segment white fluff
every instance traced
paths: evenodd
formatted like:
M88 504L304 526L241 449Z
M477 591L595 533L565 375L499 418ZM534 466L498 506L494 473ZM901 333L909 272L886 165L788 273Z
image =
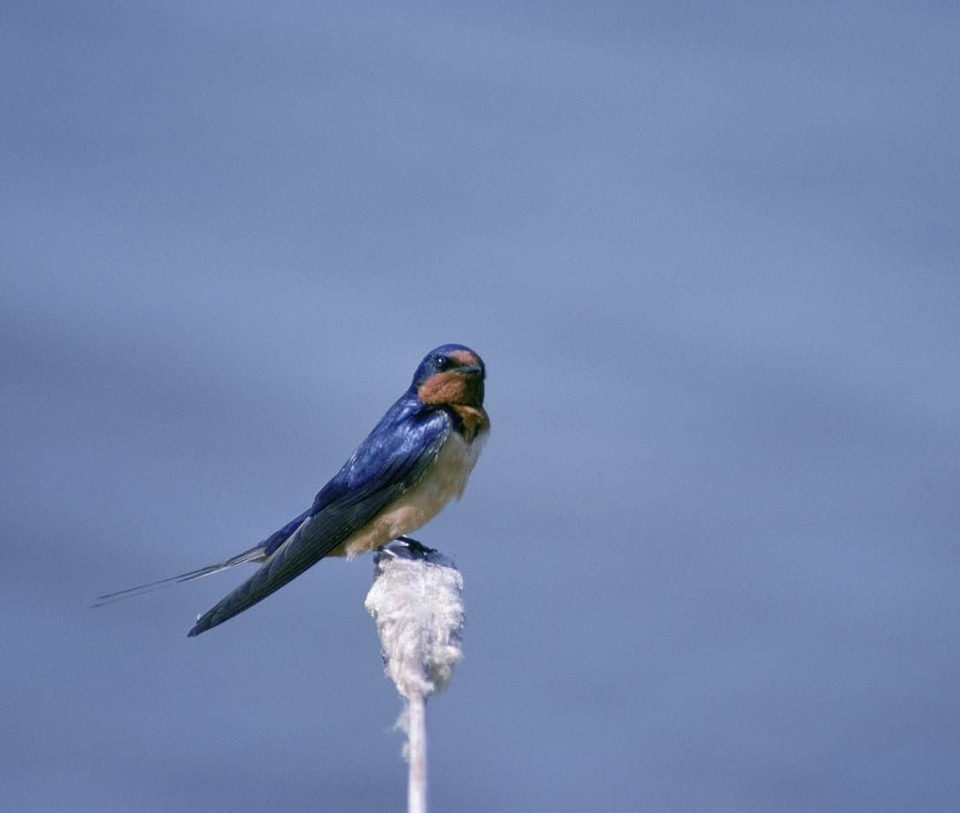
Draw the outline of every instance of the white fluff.
M376 579L365 600L365 606L376 622L387 674L393 681L401 695L409 700L445 690L449 682L454 668L462 657L462 634L465 617L462 596L463 582L461 574L450 561L432 551L423 558L392 554L388 548L378 554Z

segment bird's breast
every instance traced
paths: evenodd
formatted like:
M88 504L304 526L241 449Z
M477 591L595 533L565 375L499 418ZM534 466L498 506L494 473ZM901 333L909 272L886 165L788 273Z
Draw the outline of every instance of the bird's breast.
M404 493L345 543L340 550L349 557L375 549L398 537L412 532L430 520L453 498L459 498L465 489L468 478L478 459L485 439L485 434L476 436L470 443L457 432L451 432L441 448L433 464L417 484Z

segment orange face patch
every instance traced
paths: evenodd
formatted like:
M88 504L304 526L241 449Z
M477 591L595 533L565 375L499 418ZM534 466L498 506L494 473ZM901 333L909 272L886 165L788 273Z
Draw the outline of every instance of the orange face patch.
M457 370L450 370L433 375L420 385L417 390L420 400L426 404L444 404L455 405L482 406L483 398L483 382L479 375L475 374L464 373Z
M454 370L435 374L422 383L418 388L418 396L423 403L430 404L448 404L467 403L466 399L468 392L467 376Z

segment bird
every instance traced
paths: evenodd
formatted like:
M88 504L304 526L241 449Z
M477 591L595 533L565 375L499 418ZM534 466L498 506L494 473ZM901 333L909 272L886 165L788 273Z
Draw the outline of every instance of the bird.
M335 475L317 493L310 507L257 545L222 562L162 580L98 597L101 605L163 584L191 581L245 563L259 563L258 570L197 619L187 636L193 637L219 625L255 605L327 556L355 557L398 539L412 543L408 535L432 519L452 498L460 499L490 431L490 420L483 406L486 366L478 354L462 344L444 344L429 352L419 363L409 388L399 397Z

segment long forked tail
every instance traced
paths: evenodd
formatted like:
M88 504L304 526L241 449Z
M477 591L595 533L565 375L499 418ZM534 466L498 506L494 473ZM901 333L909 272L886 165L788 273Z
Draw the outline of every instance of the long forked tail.
M237 565L252 562L262 562L267 556L262 543L227 560L192 571L134 587L102 595L97 597L93 607L100 607L113 602L142 595L155 589L166 586L195 580L228 569Z

